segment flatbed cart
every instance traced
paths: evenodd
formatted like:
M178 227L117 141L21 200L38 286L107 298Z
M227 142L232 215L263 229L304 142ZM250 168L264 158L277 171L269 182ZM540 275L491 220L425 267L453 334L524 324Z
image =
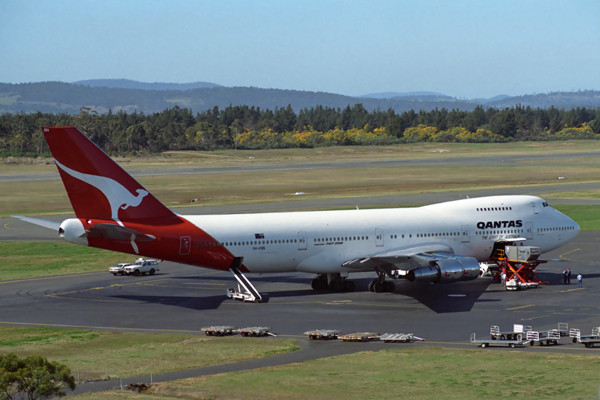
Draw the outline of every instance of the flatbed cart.
M519 335L523 336L527 332L532 330L532 326L525 326L521 324L513 324L513 331L507 331L501 332L499 326L491 326L490 331L490 336L492 340L514 340Z
M589 348L593 348L596 344L600 344L600 327L592 328L592 335L581 335L579 330L572 329L574 330L577 336L573 340L574 343L578 342L584 344L585 347Z
M500 346L507 346L511 348L519 347L523 347L528 342L523 340L521 334L517 335L515 338L510 340L506 339L495 339L497 340L489 339L476 339L476 334L472 332L470 339L470 343L478 345L483 348L491 346L489 345Z
M237 331L244 337L253 336L257 337L264 336L278 336L270 332L271 328L269 327L248 327L246 328L242 328Z
M375 340L379 340L380 336L379 333L367 332L353 332L355 333L351 333L339 336L339 338L343 340L344 342L349 341L358 341L363 342Z
M415 336L411 333L386 333L382 335L381 334L380 339L386 343L409 343L417 341L425 341L425 339Z
M327 329L319 329L315 330L304 332L304 335L309 337L309 339L314 340L320 339L321 340L333 340L338 339L338 337L342 332L341 330Z
M529 342L532 347L536 342L541 346L546 345L557 345L559 340L561 336L559 330L554 330L540 331L527 331L526 336L527 341Z
M205 333L208 336L219 336L232 335L236 333L237 333L236 328L237 327L231 326L208 326L210 327L205 327L201 328L201 331Z

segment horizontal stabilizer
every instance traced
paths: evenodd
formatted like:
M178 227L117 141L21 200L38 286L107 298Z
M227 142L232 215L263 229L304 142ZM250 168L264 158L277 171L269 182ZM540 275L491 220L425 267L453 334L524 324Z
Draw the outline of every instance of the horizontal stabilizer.
M119 225L109 224L97 224L85 230L88 238L93 237L101 237L105 239L121 241L127 241L134 240L138 242L142 242L156 240L155 236L145 234Z
M40 226L50 229L55 230L53 231L58 232L59 228L60 228L61 222L52 221L35 218L20 216L11 216L14 218L20 219L20 220Z

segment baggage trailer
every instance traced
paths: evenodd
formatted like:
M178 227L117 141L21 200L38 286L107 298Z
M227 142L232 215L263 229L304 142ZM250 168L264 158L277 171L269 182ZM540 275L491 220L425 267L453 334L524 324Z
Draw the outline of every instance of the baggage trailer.
M269 327L249 327L245 328L242 328L237 331L244 337L253 336L259 337L262 336L277 336L269 331L272 329Z
M523 347L528 342L521 339L523 335L519 334L513 339L476 339L476 334L472 333L470 338L470 342L479 346L483 348L488 347L491 345L498 346L507 346L511 348L519 347Z
M367 332L355 332L353 333L346 334L338 337L345 341L343 342L350 341L357 341L364 342L374 340L379 340L380 336L379 333Z
M592 335L581 335L579 329L572 329L576 335L573 339L574 344L576 342L582 343L585 347L589 348L593 348L596 344L600 344L600 327L592 328Z
M380 336L380 340L382 340L386 343L409 343L417 341L425 341L425 339L415 336L411 333L386 333Z
M320 339L321 340L333 340L338 339L338 337L342 332L341 330L325 329L319 329L315 330L304 332L304 335L309 337L309 339L314 340Z
M542 331L527 331L526 338L529 342L532 347L536 342L541 346L546 345L557 345L559 340L561 336L559 330L554 330Z
M233 326L208 326L210 327L205 327L201 328L202 333L203 332L208 336L219 336L232 335L236 333L236 328Z
M533 331L531 326L526 326L519 324L513 324L513 331L509 331L501 332L499 326L491 326L490 331L490 336L492 340L515 340L518 335L521 335L521 337L529 331Z

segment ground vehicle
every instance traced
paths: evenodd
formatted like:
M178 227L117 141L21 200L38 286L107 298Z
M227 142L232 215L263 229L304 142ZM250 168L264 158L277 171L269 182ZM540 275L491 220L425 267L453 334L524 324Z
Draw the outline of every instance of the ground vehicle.
M125 268L126 275L135 275L135 276L148 274L153 275L159 270L158 266L159 260L154 260L152 259L146 260L142 258L138 258L134 264L127 265Z
M109 268L109 272L113 274L114 276L121 275L125 275L125 267L131 265L130 263L119 263Z

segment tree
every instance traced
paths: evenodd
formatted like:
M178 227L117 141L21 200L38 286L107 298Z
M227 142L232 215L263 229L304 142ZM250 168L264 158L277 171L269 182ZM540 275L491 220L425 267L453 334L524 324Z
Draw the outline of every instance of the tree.
M64 397L66 394L63 388L74 390L76 386L75 380L67 366L55 362L51 362L41 356L31 356L21 359L14 353L10 353L5 355L0 355L0 400L9 400L25 398L29 400L46 399L55 396Z

